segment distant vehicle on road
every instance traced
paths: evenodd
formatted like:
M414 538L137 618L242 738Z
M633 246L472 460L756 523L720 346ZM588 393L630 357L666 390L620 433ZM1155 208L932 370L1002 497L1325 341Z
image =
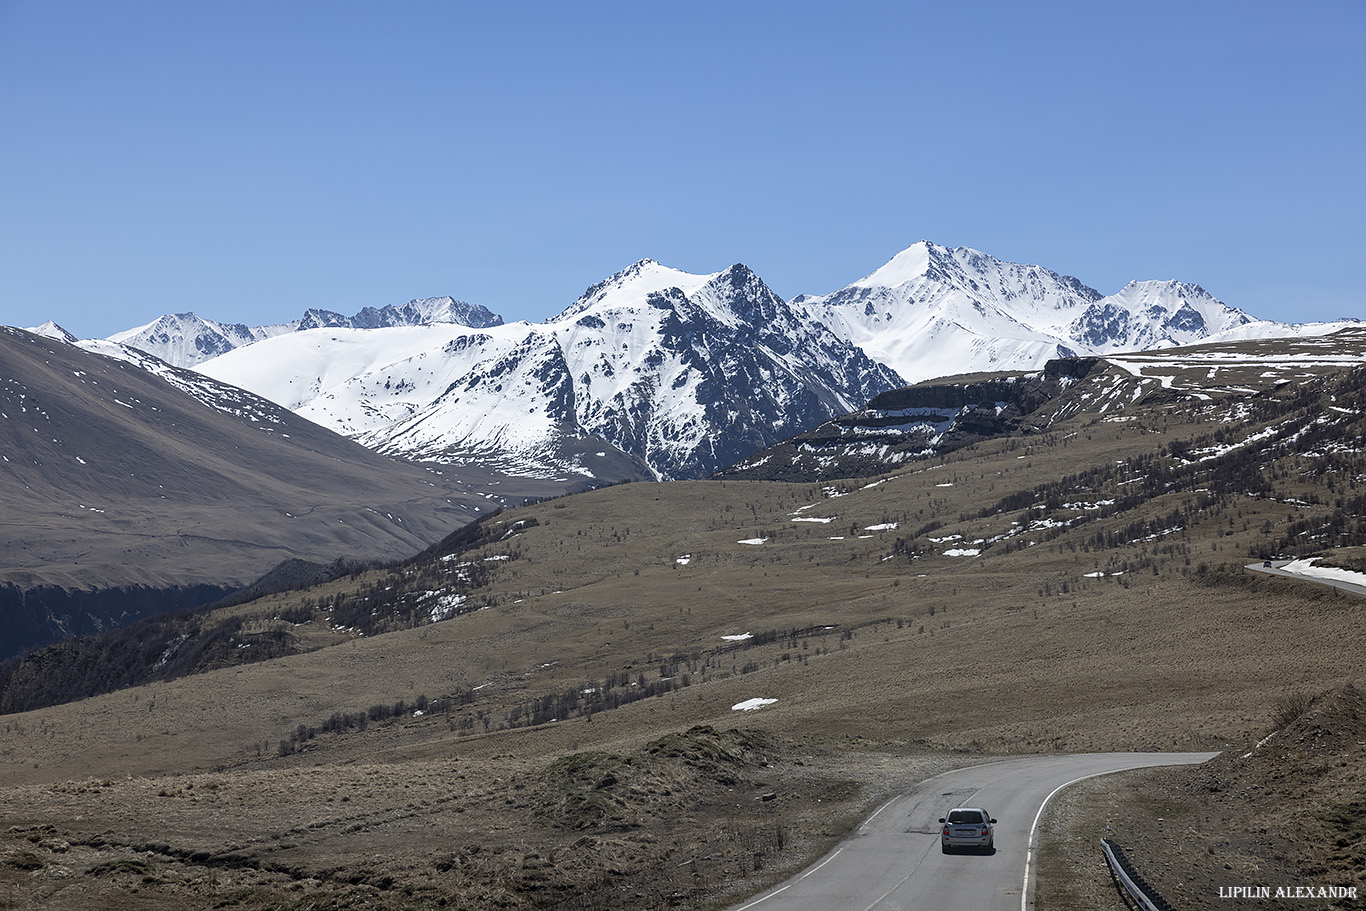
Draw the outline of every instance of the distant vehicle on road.
M1263 564L1263 568L1269 569L1273 567L1272 561L1266 560Z
M941 851L946 854L957 848L974 848L984 853L992 853L994 849L994 832L993 827L998 821L982 808L964 808L952 808L946 815L938 820L943 826L941 833Z

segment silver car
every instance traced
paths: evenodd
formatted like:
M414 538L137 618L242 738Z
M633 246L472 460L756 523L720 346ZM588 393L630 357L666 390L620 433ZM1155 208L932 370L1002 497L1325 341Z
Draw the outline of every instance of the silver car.
M946 816L939 819L942 825L941 838L941 851L946 854L956 848L975 848L985 853L992 853L994 849L994 825L998 821L982 808L952 808Z

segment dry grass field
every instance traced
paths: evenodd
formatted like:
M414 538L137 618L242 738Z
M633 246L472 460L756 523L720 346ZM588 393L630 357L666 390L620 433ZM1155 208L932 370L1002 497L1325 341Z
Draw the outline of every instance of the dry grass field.
M1284 699L1362 682L1366 644L1360 596L1241 569L1292 524L1333 510L1325 479L1304 454L1267 455L1274 495L1240 495L1223 479L1198 475L1116 511L1143 457L1211 432L1210 413L1172 404L1111 419L1089 415L1039 437L989 442L879 479L811 484L727 481L624 485L503 512L487 544L430 564L352 578L231 608L256 629L284 623L280 615L308 607L312 620L289 628L305 652L0 718L0 908L719 908L791 872L824 850L883 796L945 768L1003 755L1086 750L1246 749L1264 736ZM368 637L328 625L328 605L392 590L439 610L440 573L454 578L464 564L489 571L450 619ZM1010 495L1061 483L1032 507L999 506ZM1054 862L1055 880L1093 875L1090 860ZM1343 770L1361 770L1362 746L1344 742ZM329 718L364 714L375 720L330 731ZM1152 863L1181 865L1179 846ZM1344 492L1360 483L1354 473L1333 481Z

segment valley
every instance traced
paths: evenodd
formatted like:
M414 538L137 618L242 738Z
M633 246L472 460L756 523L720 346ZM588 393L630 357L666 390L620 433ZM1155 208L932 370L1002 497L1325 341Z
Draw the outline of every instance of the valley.
M17 907L555 908L724 907L802 868L893 793L946 769L1008 756L1112 750L1252 751L1269 733L1305 718L1281 708L1360 681L1366 647L1360 595L1245 570L1254 559L1317 556L1359 570L1366 538L1361 522L1366 377L1334 367L1292 383L1214 397L1157 390L1118 412L1073 412L1042 429L983 440L865 477L787 482L757 479L624 484L503 511L411 560L219 610L248 633L275 630L294 641L295 652L0 718L0 895ZM1341 843L1237 847L1284 877L1361 886L1364 844L1350 817ZM1340 736L1330 758L1293 758L1238 786L1251 803L1275 775L1307 768L1326 784L1295 791L1304 811L1354 813L1340 796L1362 779L1362 747ZM1122 908L1064 817L1038 907ZM1146 870L1186 870L1185 846L1145 836L1144 789L1125 791L1121 778L1102 797L1105 818ZM1214 893L1185 890L1183 907L1220 907ZM1234 773L1210 768L1214 788Z

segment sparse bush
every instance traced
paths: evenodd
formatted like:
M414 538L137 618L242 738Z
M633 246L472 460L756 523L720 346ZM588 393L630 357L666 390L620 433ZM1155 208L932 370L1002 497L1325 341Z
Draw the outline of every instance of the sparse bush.
M1316 699L1315 695L1305 692L1299 692L1286 695L1279 698L1274 705L1272 718L1274 726L1278 730L1289 726L1302 717L1312 706Z

